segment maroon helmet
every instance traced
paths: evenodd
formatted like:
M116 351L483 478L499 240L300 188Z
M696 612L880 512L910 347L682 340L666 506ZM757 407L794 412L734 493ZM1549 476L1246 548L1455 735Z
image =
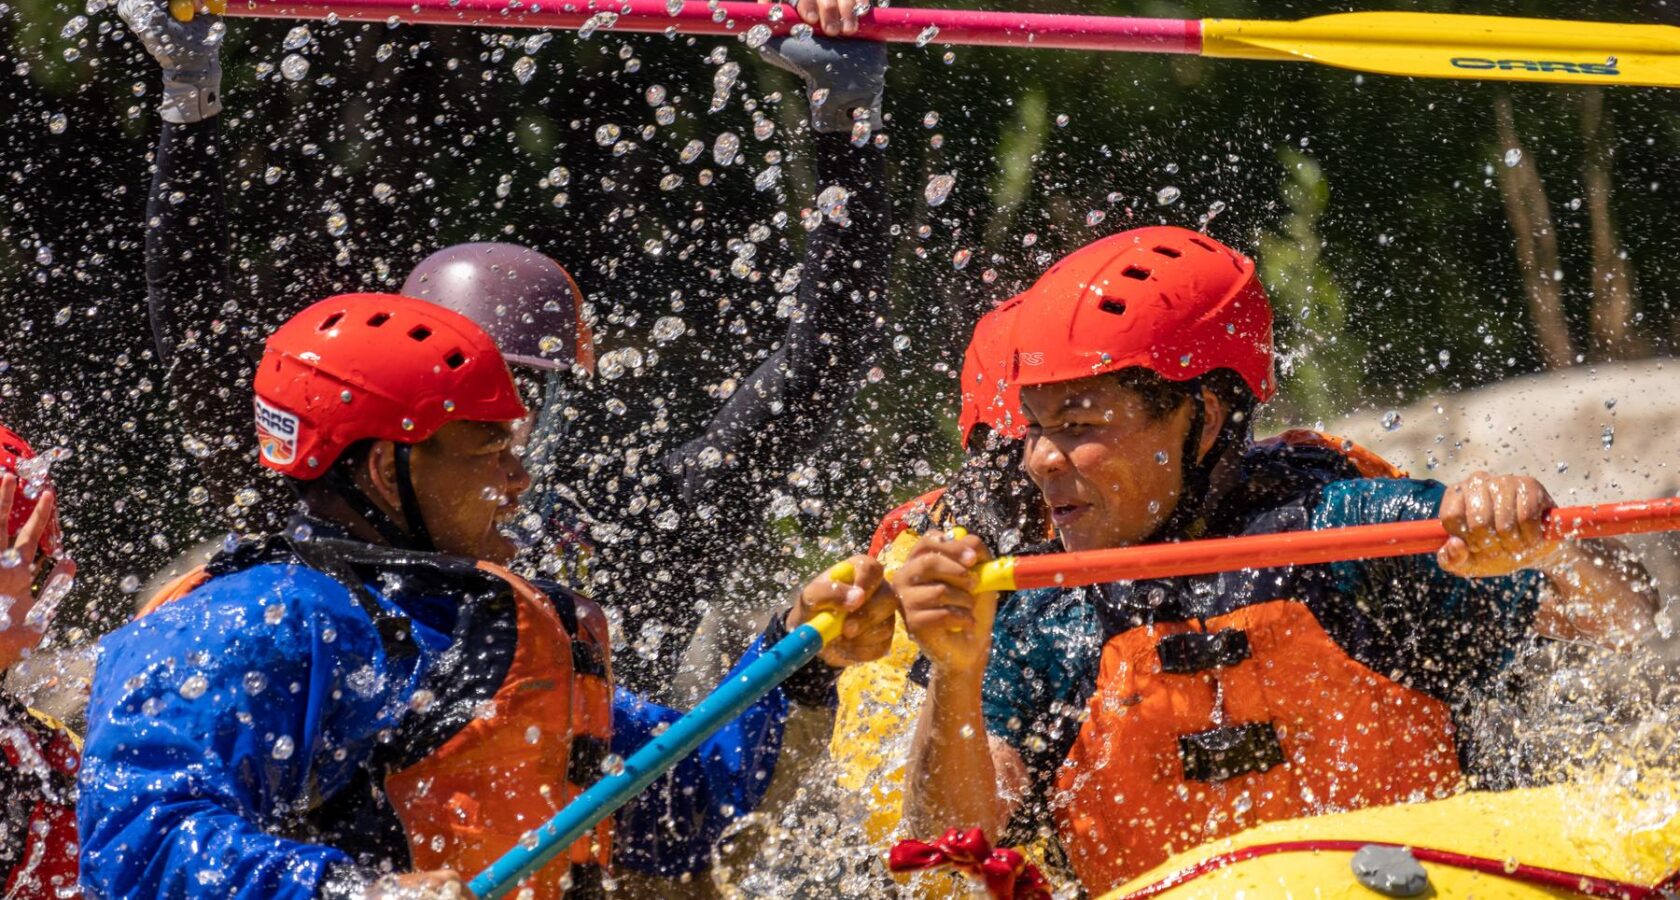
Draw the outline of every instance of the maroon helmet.
M435 252L419 263L406 279L399 293L435 302L472 320L493 338L509 364L547 370L567 369L576 364L591 372L595 364L592 335L581 316L583 297L569 273L552 259L532 249L509 243L461 243Z

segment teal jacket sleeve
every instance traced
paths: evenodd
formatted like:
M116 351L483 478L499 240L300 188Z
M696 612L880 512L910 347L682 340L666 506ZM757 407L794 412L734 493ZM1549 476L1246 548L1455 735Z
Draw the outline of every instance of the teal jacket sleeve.
M409 674L389 670L377 632L343 587L317 571L269 564L218 579L109 635L102 643L93 685L78 811L83 883L90 896L105 898L225 898L279 900L324 896L337 878L353 882L359 875L346 855L331 848L282 838L291 814L305 810L311 799L343 788L380 728L394 725Z

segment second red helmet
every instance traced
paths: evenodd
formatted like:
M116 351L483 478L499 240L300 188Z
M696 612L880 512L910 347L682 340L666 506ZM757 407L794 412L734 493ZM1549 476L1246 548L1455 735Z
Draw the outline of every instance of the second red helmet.
M1139 366L1172 381L1186 381L1224 368L1236 373L1261 403L1276 394L1271 307L1251 259L1203 234L1173 226L1137 228L1099 240L1063 258L1022 294L1016 311L1013 374L1019 385L1047 384L1079 379Z
M269 338L255 378L255 414L262 464L295 478L311 480L323 475L347 448L369 438L408 444L423 442L449 421L503 422L523 418L527 413L504 359L490 335L466 317L429 302L399 295L370 293L333 296L310 306L279 327Z
M40 493L51 486L44 473L31 477L28 462L36 458L36 453L24 439L4 425L0 425L0 473L17 475L19 482L5 526L7 536L14 535L25 525L38 504ZM55 555L60 549L60 529L55 510L38 546L40 551L49 555Z

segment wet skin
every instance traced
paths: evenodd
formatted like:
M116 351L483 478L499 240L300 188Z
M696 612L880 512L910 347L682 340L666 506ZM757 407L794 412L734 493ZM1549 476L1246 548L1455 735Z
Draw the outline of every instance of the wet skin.
M1073 551L1135 545L1152 534L1176 507L1182 486L1182 455L1193 412L1188 401L1164 416L1154 419L1137 394L1107 375L1077 381L1022 388L1022 399L1028 422L1024 463L1027 473L1043 496L1065 549ZM1211 392L1203 391L1207 423L1222 422L1226 410ZM1205 426L1199 452L1208 452L1217 436L1217 426Z
M433 437L414 446L410 458L412 479L426 526L438 551L503 564L514 558L519 546L499 530L517 513L519 496L531 486L531 478L515 451L515 423L457 422L446 423ZM396 473L394 444L380 441L369 454L366 468L357 474L364 490L398 523L404 522Z

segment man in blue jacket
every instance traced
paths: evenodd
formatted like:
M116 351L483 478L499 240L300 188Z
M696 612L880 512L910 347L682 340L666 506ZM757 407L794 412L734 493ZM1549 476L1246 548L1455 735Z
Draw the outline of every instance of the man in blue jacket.
M514 425L528 414L495 343L469 319L425 301L383 293L330 297L296 315L271 336L252 387L261 461L288 478L304 509L282 533L231 548L165 591L141 618L105 639L94 684L80 810L83 884L97 897L376 897L461 889L462 880L509 849L676 713L612 696L605 618L593 602L553 585L534 585L500 567L518 548L502 531L531 480L514 448ZM653 864L681 865L707 851L723 821L759 801L778 749L785 698L780 691L757 704L621 817L619 835L607 823L525 884L535 899L597 892L616 841ZM824 607L853 610L846 631L802 677L825 690L832 667L880 655L890 642L894 605L874 562L858 556L856 586L816 580L748 655Z

